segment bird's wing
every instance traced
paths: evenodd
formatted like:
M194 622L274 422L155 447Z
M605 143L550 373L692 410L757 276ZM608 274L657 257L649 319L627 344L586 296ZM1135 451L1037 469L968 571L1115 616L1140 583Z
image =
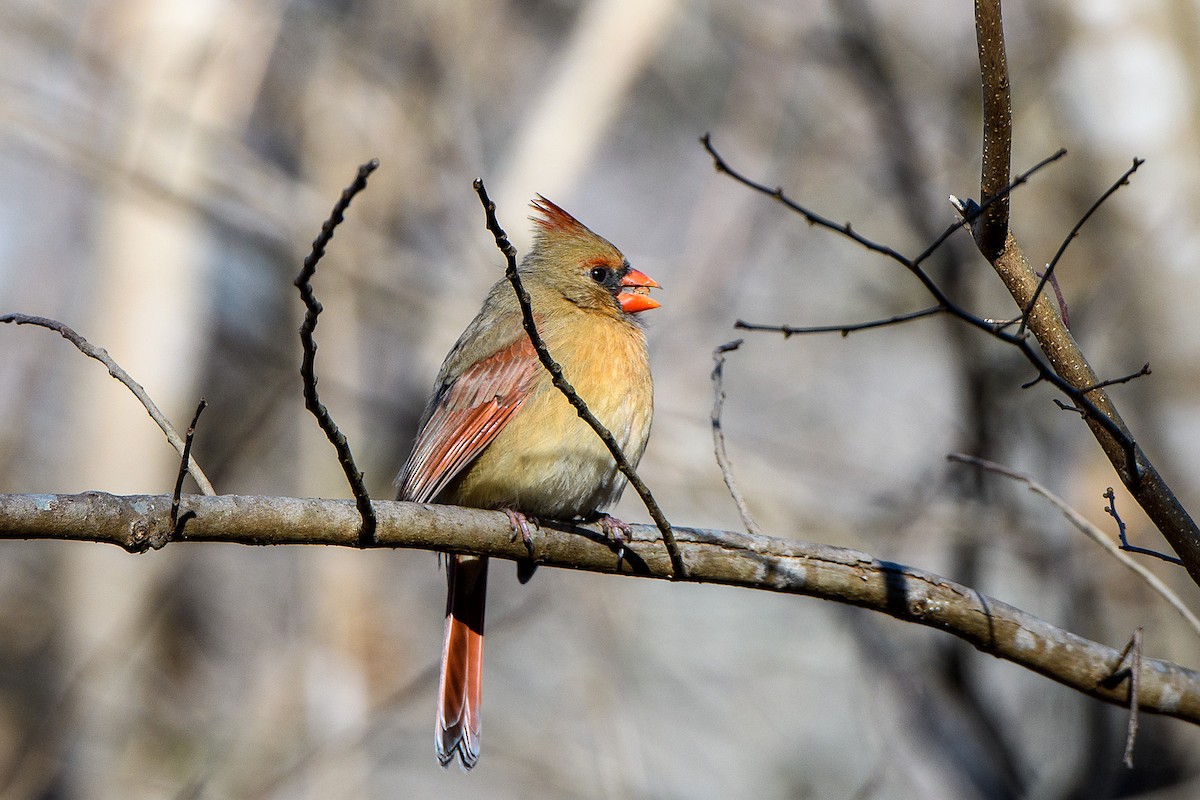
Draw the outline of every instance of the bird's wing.
M517 411L534 386L540 367L534 348L527 337L521 335L511 345L471 365L455 380L440 390L429 417L418 434L412 453L398 477L399 498L416 502L431 502L443 488L481 453Z

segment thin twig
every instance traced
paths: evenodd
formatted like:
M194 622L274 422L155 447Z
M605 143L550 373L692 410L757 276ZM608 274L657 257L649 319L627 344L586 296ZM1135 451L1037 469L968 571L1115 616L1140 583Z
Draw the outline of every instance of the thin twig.
M485 210L487 228L494 236L496 245L506 259L506 276L512 285L522 312L523 326L544 368L550 373L553 384L574 407L579 417L591 427L610 451L619 469L638 493L661 534L670 558L674 579L686 578L685 568L671 526L647 487L623 453L619 444L610 432L595 416L564 376L561 366L553 359L535 325L530 298L522 284L517 269L516 250L497 220L495 203L489 198L482 179L475 179L473 186Z
M1031 298L1024 309L1018 331L1023 332L1027 325L1029 317L1047 282L1052 280L1055 269L1069 245L1078 235L1081 228L1109 197L1123 186L1128 185L1130 177L1146 160L1135 158L1131 165L1089 208L1075 224L1065 238L1042 274Z
M91 344L87 340L64 323L48 318L17 313L0 314L0 323L14 323L18 325L34 325L54 331L70 342L83 354L105 365L110 375L128 388L163 432L169 442L179 455L183 454L185 442L141 386L111 358L105 349ZM215 495L215 490L199 465L193 459L189 465L189 472L204 495Z
M721 419L724 402L726 398L723 386L723 369L725 362L725 354L738 349L743 342L741 338L718 346L713 352L714 366L711 374L714 396L711 418L715 456L723 478L744 525L750 534L761 535L761 530L754 519L749 507L736 482L727 453Z
M1067 303L1056 274L1051 274L1047 280L1054 292L1055 297L1063 323L1063 327L1069 331L1070 327L1069 311ZM1041 278L1047 273L1041 272L1036 272L1038 278ZM1025 319L1023 315L1018 321Z
M184 480L191 457L191 450L195 432L199 417L207 405L207 400L201 398L185 435L185 442L172 498L170 517L172 531L177 534L179 530L179 513L181 494Z
M337 452L338 458L352 490L361 518L359 545L365 547L373 543L377 523L374 509L361 472L357 468L348 441L319 399L315 369L316 344L313 335L322 306L316 298L310 282L318 264L353 198L366 187L368 177L380 165L376 158L359 166L355 181L344 190L312 244L311 252L304 260L302 270L294 282L306 307L306 314L300 330L303 352L301 369L306 407L314 416Z
M1122 762L1125 767L1130 769L1134 768L1133 755L1139 724L1139 701L1141 681L1143 629L1138 627L1120 653L1110 674L1103 682L1112 687L1117 686L1128 677L1130 686L1128 707L1130 711L1127 726L1127 735ZM1130 658L1130 667L1124 670L1120 669L1126 658Z
M916 311L897 315L887 318L845 325L807 326L773 325L746 322L739 319L734 324L735 329L764 332L777 332L783 334L785 339L795 335L838 333L845 337L854 332L905 323L914 320L936 315L948 311L944 306L938 305Z
M1142 368L1135 372L1118 378L1103 380L1080 390L1085 392L1100 388L1126 383L1141 377L1149 375L1153 372L1148 361Z
M1150 549L1132 545L1128 542L1126 525L1115 509L1115 493L1112 487L1108 487L1103 497L1110 502L1104 507L1104 511L1112 517L1118 526L1118 535L1121 543L1120 550L1154 557L1172 564L1182 565L1182 561L1178 558Z
M1139 707L1138 703L1142 662L1142 653L1143 631L1142 627L1138 627L1133 634L1131 641L1132 645L1132 665L1130 681L1130 709L1125 750L1123 758L1124 765L1131 770L1134 766L1133 753L1137 735L1139 720Z
M932 253L934 245L928 246L919 259L910 259L894 249L864 237L847 224L838 224L806 208L788 196L781 187L772 188L756 181L734 169L717 151L706 133L701 139L702 144L713 160L715 169L747 187L771 198L805 218L809 223L838 233L870 251L883 255L900 264L919 280L938 305L944 307L946 313L1018 349L1044 380L1069 397L1078 408L1081 415L1091 419L1121 445L1130 464L1136 464L1136 446L1129 434L1117 422L1101 411L1087 395L1053 370L1039 355L1026 336L1008 333L994 322L974 314L952 301L920 265L920 261ZM957 208L966 221L978 215L982 207L972 202L959 201ZM1035 171L1065 155L1065 150L1061 150L1036 165L1016 180L1024 181ZM934 244L945 240L943 235Z
M1177 611L1200 637L1200 620L1166 584L1138 561L1130 557L1103 531L1087 519L1064 500L1028 475L988 460L960 453L953 453L946 456L949 460L974 466L1023 483L1030 491L1041 496L1062 513L1071 524L1107 551L1110 555L1136 574Z

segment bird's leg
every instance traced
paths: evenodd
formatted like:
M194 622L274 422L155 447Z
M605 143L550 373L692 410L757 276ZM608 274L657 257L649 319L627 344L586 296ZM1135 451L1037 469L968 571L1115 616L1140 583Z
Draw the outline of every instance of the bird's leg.
M527 516L521 512L510 508L503 509L509 519L513 533L512 540L515 541L518 536L522 539L531 557L534 551L533 540L529 525L532 524L535 528L540 527L535 518Z

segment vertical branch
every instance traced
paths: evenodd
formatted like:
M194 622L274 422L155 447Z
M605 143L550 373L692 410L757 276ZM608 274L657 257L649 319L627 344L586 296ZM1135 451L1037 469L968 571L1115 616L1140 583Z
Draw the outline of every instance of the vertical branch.
M379 165L378 160L373 159L359 167L355 181L343 191L313 243L310 254L305 258L301 272L294 282L306 307L306 314L300 330L303 353L301 369L306 407L314 416L337 452L339 460L354 495L361 520L359 532L359 545L365 547L373 543L377 520L362 474L357 468L347 439L337 426L325 405L319 399L315 369L316 344L313 335L322 306L316 297L311 284L318 263L323 256L336 228L344 219L344 214L353 198L366 187L367 178Z
M722 425L722 413L726 397L723 385L723 370L727 353L739 348L743 340L737 339L719 346L713 351L714 365L711 375L714 397L711 419L714 444L714 453L725 483L747 531L753 535L761 535L762 531L757 524L735 480L727 453Z
M183 483L190 463L193 440L198 421L201 414L207 406L207 401L201 397L191 422L186 432L184 448L172 498L170 513L170 524L172 535L177 535L180 531L180 519L179 512Z
M1012 137L1011 96L1002 21L1001 0L975 0L976 33L983 92L983 144L981 182L981 203L986 206L972 228L979 251L990 261L1001 253L1008 232L1010 200L1007 194L1001 195L1009 184Z

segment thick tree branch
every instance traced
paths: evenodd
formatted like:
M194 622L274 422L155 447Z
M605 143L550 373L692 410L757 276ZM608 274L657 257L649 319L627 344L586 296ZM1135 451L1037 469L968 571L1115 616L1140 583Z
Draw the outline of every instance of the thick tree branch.
M975 12L978 53L982 83L984 132L981 177L981 200L986 206L973 225L974 240L980 250L990 261L999 255L1008 234L1010 201L1007 195L999 196L1009 183L1012 139L1011 97L1001 10L1001 0L975 0Z
M1095 698L1126 707L1130 695L1121 678L1121 651L1070 633L1032 615L935 574L844 548L726 531L676 527L673 533L689 566L687 580L809 596L865 608L953 634L982 651L1024 667ZM72 495L0 495L0 539L50 539L107 542L135 552L159 548L176 539L169 524L171 496L117 496L100 493ZM188 509L196 514L177 541L357 546L360 518L352 501L243 496L187 497ZM377 545L475 554L513 560L530 557L525 543L512 537L509 519L503 512L377 500ZM671 562L656 527L633 524L627 540L631 554L620 565L613 556L616 544L597 527L551 524L533 534L533 556L540 565L672 579ZM1138 696L1140 709L1200 724L1200 673L1163 660L1141 659Z

